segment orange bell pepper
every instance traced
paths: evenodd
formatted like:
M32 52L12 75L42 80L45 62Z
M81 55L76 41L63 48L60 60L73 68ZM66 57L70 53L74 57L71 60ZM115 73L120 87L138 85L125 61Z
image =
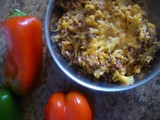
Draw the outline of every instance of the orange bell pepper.
M45 116L45 120L93 120L92 115L93 117L92 111L88 102L85 96L79 92L74 91L76 92L71 92L66 95L64 93L60 92L53 94L49 99L45 107L44 116Z
M36 85L37 81L38 81L42 66L43 53L42 32L42 25L40 21L36 18L32 16L23 16L23 12L17 11L16 15L3 21L2 20L1 26L4 33L5 39L7 46L7 56L5 72L5 77L7 85L9 85L14 92L20 95L25 95L31 92Z

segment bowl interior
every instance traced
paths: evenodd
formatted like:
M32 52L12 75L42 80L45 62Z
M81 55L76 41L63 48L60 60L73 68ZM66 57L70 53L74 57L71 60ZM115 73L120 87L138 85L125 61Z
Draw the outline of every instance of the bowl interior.
M50 23L52 15L53 12L57 12L54 9L55 0L50 0L47 10L46 14L45 23L45 31L46 41L51 54L54 60L61 70L70 78L81 85L95 90L111 92L127 90L133 88L134 88L150 80L156 75L160 72L160 51L157 52L156 55L155 59L149 64L149 67L147 67L143 68L141 73L137 75L134 76L135 80L135 83L132 85L127 86L118 84L113 84L105 82L95 82L91 81L89 77L83 76L77 73L77 71L70 66L66 60L61 54L60 50L56 43L51 42L51 37L54 33L51 32L49 28L50 28ZM160 32L160 10L159 6L160 2L159 0L150 0L147 7L149 8L148 11L147 11L150 17L149 16L149 21L155 24L157 28L157 33L158 41L160 37Z

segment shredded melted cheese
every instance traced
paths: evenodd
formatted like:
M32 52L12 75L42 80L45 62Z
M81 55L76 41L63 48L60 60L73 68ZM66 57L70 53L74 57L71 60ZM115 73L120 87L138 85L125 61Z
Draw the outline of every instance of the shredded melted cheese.
M147 52L147 48L152 47L152 43L157 40L152 37L156 35L155 30L155 26L151 23L147 22L149 21L143 18L145 13L138 4L134 4L125 0L77 0L73 1L71 0L67 2L61 4L67 12L58 20L57 24L57 31L59 31L55 37L54 35L54 39L59 45L63 56L64 56L69 60L71 64L75 64L84 68L88 74L93 74L95 78L99 78L104 77L109 74L111 75L111 78L113 82L119 81L128 85L134 83L133 74L140 73L142 67L149 63L152 59L152 55L149 55L145 58L148 58L144 65L144 60L141 59L145 52ZM67 5L70 6L74 6L67 10Z

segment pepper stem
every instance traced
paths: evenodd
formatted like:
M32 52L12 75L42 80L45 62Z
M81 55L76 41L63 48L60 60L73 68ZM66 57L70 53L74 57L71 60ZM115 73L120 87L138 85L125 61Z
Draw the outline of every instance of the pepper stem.
M23 16L27 16L28 14L19 10L20 9L15 9L14 12L8 17L11 18Z

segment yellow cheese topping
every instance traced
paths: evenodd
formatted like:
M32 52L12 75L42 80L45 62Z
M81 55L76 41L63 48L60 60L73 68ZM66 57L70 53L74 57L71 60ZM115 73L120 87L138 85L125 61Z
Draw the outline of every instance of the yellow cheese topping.
M61 3L66 12L62 16L57 23L57 29L58 33L54 37L54 39L59 45L63 56L67 58L71 64L80 66L89 74L93 75L96 79L104 78L110 76L106 79L110 79L114 82L119 81L128 85L133 84L134 80L133 75L141 72L141 68L149 63L152 59L155 49L152 49L151 54L145 54L148 50L148 48L153 48L153 43L157 42L156 41L155 36L155 26L146 19L144 17L145 11L143 11L139 5L131 2L127 0L74 0L68 0L67 2ZM144 60L144 55L147 55Z

